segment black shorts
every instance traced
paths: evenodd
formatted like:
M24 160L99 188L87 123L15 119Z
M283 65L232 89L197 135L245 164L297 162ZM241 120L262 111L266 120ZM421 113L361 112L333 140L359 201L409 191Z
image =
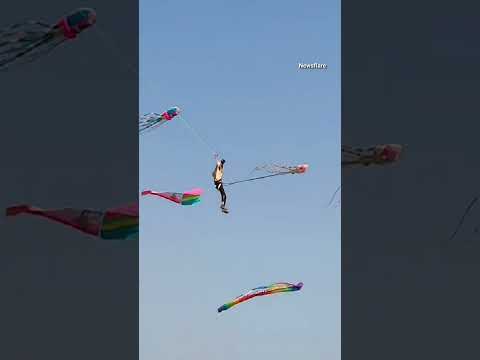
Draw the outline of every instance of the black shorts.
M214 181L214 184L217 190L219 190L222 186L223 188L223 184L222 181Z

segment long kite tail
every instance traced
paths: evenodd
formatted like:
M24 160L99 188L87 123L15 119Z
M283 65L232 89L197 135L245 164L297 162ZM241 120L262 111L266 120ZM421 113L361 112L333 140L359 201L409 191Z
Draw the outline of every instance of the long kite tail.
M54 33L46 33L42 39L26 47L10 57L0 61L0 70L6 69L10 65L24 57L31 57L26 61L28 62L32 61L47 53L65 41L65 38L56 37ZM52 42L52 46L49 47L43 51L35 54L30 54L39 48L51 42ZM53 42L56 38L59 42Z

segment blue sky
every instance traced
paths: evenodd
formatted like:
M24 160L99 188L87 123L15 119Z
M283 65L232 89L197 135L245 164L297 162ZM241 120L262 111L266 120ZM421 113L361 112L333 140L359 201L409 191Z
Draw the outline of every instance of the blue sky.
M171 106L182 107L184 117L225 160L225 181L245 178L255 166L269 162L291 164L310 163L310 172L304 175L286 176L227 187L229 216L219 211L220 197L213 187L211 175L214 165L212 151L195 137L179 118L140 138L140 190L181 191L197 186L206 189L202 202L195 207L181 207L162 199L150 197L141 198L140 259L140 356L141 360L290 359L340 359L340 210L327 205L340 180L340 2L332 0L285 2L158 1L142 0L140 6L140 113L161 112ZM217 307L251 288L279 281L304 282L303 291L256 299L220 314L216 312ZM328 70L298 70L298 62L328 63Z

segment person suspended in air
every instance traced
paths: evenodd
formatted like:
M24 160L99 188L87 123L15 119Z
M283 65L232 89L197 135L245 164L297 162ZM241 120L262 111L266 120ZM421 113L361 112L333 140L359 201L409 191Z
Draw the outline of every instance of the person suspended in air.
M216 166L212 174L214 181L215 188L220 192L221 196L221 204L220 208L224 213L228 213L228 209L226 207L226 201L227 197L224 188L223 184L224 166L225 160L223 159L220 161L217 160Z

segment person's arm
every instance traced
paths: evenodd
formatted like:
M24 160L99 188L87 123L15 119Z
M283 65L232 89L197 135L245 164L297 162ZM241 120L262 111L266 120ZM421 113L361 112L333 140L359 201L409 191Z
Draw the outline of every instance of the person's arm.
M217 160L217 163L213 172L212 171L212 175L215 181L217 169L219 168L219 163Z

